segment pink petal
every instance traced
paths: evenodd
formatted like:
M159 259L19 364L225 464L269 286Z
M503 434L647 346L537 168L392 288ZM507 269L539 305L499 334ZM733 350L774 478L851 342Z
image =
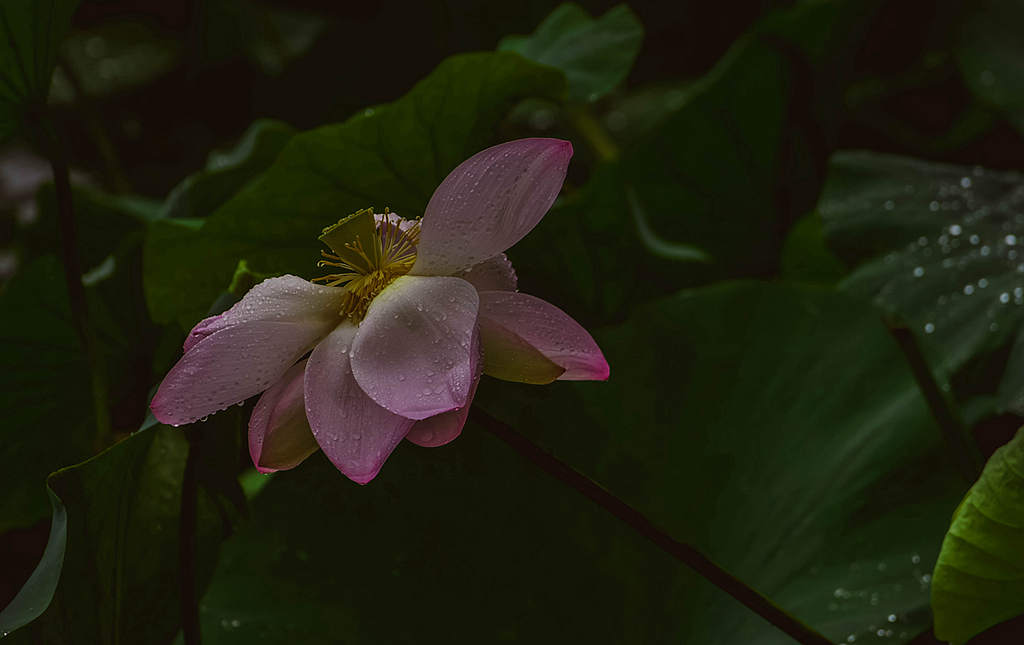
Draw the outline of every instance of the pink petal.
M317 320L303 323L257 321L225 328L195 343L190 349L166 375L151 403L154 416L163 423L175 426L193 422L258 394L280 379L292 365L330 330Z
M537 353L564 371L555 377L561 380L606 380L609 375L609 367L601 351L589 333L563 311L539 298L516 292L502 291L480 292L480 308L479 321L484 352L484 373L509 380L524 381L516 377L517 364L528 375L537 370ZM528 379L524 382L541 382Z
M465 405L473 380L471 355L479 299L476 290L466 281L452 277L403 276L396 280L373 300L353 344L352 369L358 383L372 399L392 412L411 419L421 420Z
M250 455L257 470L263 473L294 468L319 448L306 419L303 390L303 377L307 361L301 361L290 368L283 377L261 396L250 417L248 435Z
M406 436L408 440L422 447L438 447L446 444L458 437L465 424L482 372L482 356L479 333L474 333L473 345L474 349L471 356L474 379L465 405L460 408L439 414L416 422Z
M455 275L469 282L479 291L498 290L514 291L517 286L517 276L512 264L504 253L500 253Z
M315 348L306 367L304 382L306 413L313 434L323 451L339 470L355 482L365 484L375 477L386 459L412 426L412 420L393 414L378 405L365 394L353 377L350 362L352 344L358 328L346 320Z
M452 275L506 250L533 229L550 207L561 189L573 150L570 142L556 139L532 138L513 141L486 149L463 162L448 175L436 190L426 208L422 222L416 262L411 273L417 275Z
M256 321L303 322L313 318L322 320L328 327L324 334L338 322L338 314L344 293L342 289L321 286L292 275L285 275L265 280L250 289L240 301L223 313L200 321L192 330L184 343L183 349L186 353L201 340L227 327Z

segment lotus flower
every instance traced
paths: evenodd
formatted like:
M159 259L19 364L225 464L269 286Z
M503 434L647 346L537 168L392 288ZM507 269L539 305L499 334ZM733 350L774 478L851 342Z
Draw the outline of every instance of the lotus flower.
M572 153L570 142L538 138L513 141L484 150L457 166L435 191L421 220L405 220L390 212L359 211L325 230L320 238L332 249L319 264L339 271L311 282L289 274L260 282L228 311L197 323L184 342L184 355L162 381L150 407L158 420L171 426L193 422L262 392L249 422L250 454L261 473L294 467L319 448L348 478L362 484L372 480L402 438L424 447L442 446L459 436L482 373L507 380L539 384L559 380L606 380L610 370L594 339L568 315L545 301L516 291L516 274L503 252L535 227L559 194Z

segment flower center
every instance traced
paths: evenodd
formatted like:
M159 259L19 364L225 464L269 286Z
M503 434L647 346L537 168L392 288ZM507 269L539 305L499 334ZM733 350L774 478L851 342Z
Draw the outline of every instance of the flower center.
M334 253L320 251L323 259L318 262L318 267L335 267L342 271L313 279L314 282L323 282L326 286L343 287L346 291L339 314L356 322L361 321L373 299L397 278L408 273L415 262L420 229L419 220L406 220L387 210L382 214L374 214L372 208L362 210L325 229L319 239L331 247Z

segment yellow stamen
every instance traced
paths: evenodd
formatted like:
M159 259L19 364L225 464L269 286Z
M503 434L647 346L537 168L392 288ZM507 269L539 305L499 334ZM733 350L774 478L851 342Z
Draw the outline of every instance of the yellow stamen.
M373 299L397 278L408 273L415 262L420 227L418 220L411 221L405 230L389 222L386 215L391 212L385 208L385 215L375 227L369 239L364 241L360 235L344 245L344 249L334 246L340 255L321 251L322 258L318 263L318 267L334 267L342 271L312 279L331 287L342 287L346 290L340 314L356 322L361 321Z

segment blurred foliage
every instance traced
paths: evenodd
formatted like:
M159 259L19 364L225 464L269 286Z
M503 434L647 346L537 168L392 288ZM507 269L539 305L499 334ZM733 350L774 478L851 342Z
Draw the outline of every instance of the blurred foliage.
M99 358L110 385L107 392L93 392L85 350L73 326L60 263L49 251L57 247L56 203L51 186L41 190L38 199L39 226L32 229L39 236L28 238L22 255L31 261L0 295L0 343L7 368L3 371L0 403L7 412L4 427L8 439L0 445L0 453L11 467L4 470L3 488L7 491L0 514L0 527L25 526L44 516L49 506L42 482L47 473L85 458L107 439L96 435L94 416L94 396L101 396L113 408L123 411L112 418L116 430L126 432L138 426L151 376L149 361L156 330L144 311L141 277L141 243L146 224L155 215L151 204L144 201L113 197L87 189L75 190L76 214L80 224L79 246L87 282L86 296L103 353Z
M249 181L267 169L295 133L292 127L282 122L270 120L261 120L253 123L233 148L229 150L211 153L204 169L187 177L173 189L164 202L161 215L170 218L199 218L208 216L237 192Z
M781 271L782 277L789 281L825 284L833 284L845 275L847 267L826 247L821 219L816 211L804 217L794 226L786 240L782 250Z
M201 4L205 56L214 63L230 59L241 53L268 74L275 75L280 74L288 62L305 52L325 28L322 19L312 14L282 8L269 3L240 0L211 0Z
M619 85L628 75L643 39L643 28L633 12L626 5L618 5L596 20L577 4L567 3L560 6L529 36L508 36L498 44L498 51L514 51L531 60L560 69L565 73L569 99L578 102L595 101Z
M121 21L102 24L93 29L73 31L63 43L61 62L53 78L51 100L58 103L72 103L81 95L95 99L100 99L154 80L173 69L183 54L180 43L164 36L147 24L140 22Z
M673 115L626 152L623 162L627 182L635 188L638 201L649 215L651 229L660 238L692 244L707 251L715 262L713 275L768 274L777 271L779 254L787 229L812 206L821 180L820 167L827 155L835 123L836 93L849 69L841 54L862 38L866 22L872 15L874 3L816 2L799 6L790 12L769 15L747 36L737 42L709 74L687 90L687 98Z
M0 318L0 335L4 360L0 403L5 411L4 440L0 445L0 457L7 466L2 471L0 484L5 492L0 510L0 530L28 525L44 517L49 507L43 483L47 474L67 464L76 463L89 455L95 435L89 370L80 339L72 325L66 291L59 262L52 255L35 261L20 273L0 296L3 314Z
M50 85L51 74L56 63L57 51L77 5L77 0L4 0L0 5L0 143L14 135L26 124L26 120L45 103ZM38 114L34 114L31 120L38 118Z
M956 56L966 84L980 100L1004 112L1008 120L1019 130L1024 132L1024 45L1016 26L1024 20L1024 3L1019 0L983 0L970 5L963 25L959 42L956 49Z

